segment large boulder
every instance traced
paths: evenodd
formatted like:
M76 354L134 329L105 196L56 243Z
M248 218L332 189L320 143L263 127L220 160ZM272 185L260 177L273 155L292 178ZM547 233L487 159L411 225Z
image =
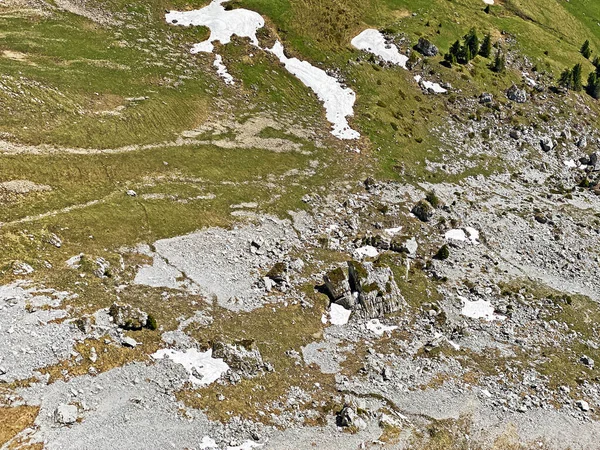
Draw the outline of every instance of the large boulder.
M418 52L425 56L430 57L436 56L438 53L438 48L432 43L427 39L420 37L415 47Z
M325 290L332 303L336 303L339 304L347 309L353 309L355 304L355 300L350 289L349 281L344 270L341 268L337 268L325 274L324 281Z
M212 358L221 358L230 368L234 372L242 378L252 378L259 375L265 371L272 371L270 364L264 362L260 352L253 341L249 340L244 340L231 344L218 341L212 344Z
M68 425L72 424L76 422L78 418L78 410L77 406L73 405L65 404L60 404L54 412L54 421L62 425Z
M349 281L351 290L357 299L357 305L354 310L359 314L367 318L376 318L401 310L404 303L404 300L396 283L392 272L390 268L385 266L381 267L373 263L362 263L355 261L348 261L348 267Z
M330 272L325 277L326 292L332 302L340 305L349 310L353 310L356 315L367 318L377 318L401 310L404 304L404 300L396 283L392 271L389 267L367 262L349 261L347 274L341 267Z
M135 308L130 305L120 305L114 302L109 309L109 314L113 319L114 323L120 328L128 330L139 330L145 327L148 323L148 314L137 308Z
M412 208L411 212L419 219L424 222L428 222L434 215L435 209L427 200L421 200Z
M527 102L528 98L526 91L523 89L518 88L517 86L513 84L507 91L506 94L508 99L515 102L519 103L523 103Z

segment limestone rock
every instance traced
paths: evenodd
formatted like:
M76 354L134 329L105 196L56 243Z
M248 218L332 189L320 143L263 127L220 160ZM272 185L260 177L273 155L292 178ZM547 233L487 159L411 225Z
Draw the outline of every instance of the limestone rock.
M419 219L424 222L428 222L433 216L435 211L434 207L426 200L421 200L412 208L411 212Z
M109 314L113 319L114 322L118 327L129 330L139 330L146 326L148 321L148 314L137 308L135 308L130 305L120 305L114 302L109 309Z
M436 56L439 52L437 47L427 39L420 37L417 44L415 48L417 51L425 56L430 57Z
M63 404L58 406L54 413L54 418L56 422L63 425L67 425L72 424L76 422L78 417L78 408L74 405Z
M551 137L547 136L545 136L540 139L540 144L542 148L543 151L547 152L552 150L555 146L555 144Z
M523 103L527 102L528 98L526 91L523 89L518 88L517 86L513 84L507 91L506 94L508 99L515 102L519 103Z

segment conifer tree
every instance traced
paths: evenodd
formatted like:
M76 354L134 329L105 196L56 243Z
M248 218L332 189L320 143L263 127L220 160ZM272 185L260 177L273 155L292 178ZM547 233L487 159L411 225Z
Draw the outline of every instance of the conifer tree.
M590 43L589 40L586 40L583 44L580 50L581 54L587 59L589 59L591 55L592 51L590 47Z
M582 65L580 64L576 64L573 68L571 72L572 80L572 89L575 91L581 91L583 87L582 74Z
M506 62L505 57L501 49L498 49L493 63L491 66L492 71L496 72L497 73L503 73L505 69Z
M470 55L470 58L467 58L467 61L469 61L475 57L479 52L480 42L475 29L476 28L472 28L467 35L464 36L464 47L469 49L469 52L464 52L465 55Z
M482 57L489 58L491 54L492 48L492 44L491 35L487 33L483 39L479 53Z

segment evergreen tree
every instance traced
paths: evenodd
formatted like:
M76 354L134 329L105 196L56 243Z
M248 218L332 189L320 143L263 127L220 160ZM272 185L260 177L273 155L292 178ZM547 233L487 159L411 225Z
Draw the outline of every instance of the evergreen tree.
M472 28L467 35L464 36L464 47L468 48L470 52L464 52L465 55L470 54L471 57L466 60L468 61L472 59L479 53L479 49L480 43L475 28Z
M575 91L581 91L583 87L582 74L582 65L580 64L576 64L573 68L571 72L572 78L572 89Z
M591 56L592 51L590 47L590 43L589 40L586 40L583 44L580 50L581 54L587 59Z
M491 10L489 3L485 8L484 11L486 14L490 14L490 10Z
M491 66L491 70L497 73L503 73L505 69L506 62L505 57L501 49L498 49L493 63Z
M570 69L565 69L561 74L561 75L559 79L559 86L563 87L567 89L572 89L573 84L573 80L572 73Z
M600 99L600 79L595 72L589 74L586 88L586 92L591 96L596 99Z
M491 54L492 48L492 44L491 35L487 33L483 39L479 53L482 57L489 58Z
M600 58L599 56L595 56L593 60L592 59L592 63L595 67L597 71L600 64Z

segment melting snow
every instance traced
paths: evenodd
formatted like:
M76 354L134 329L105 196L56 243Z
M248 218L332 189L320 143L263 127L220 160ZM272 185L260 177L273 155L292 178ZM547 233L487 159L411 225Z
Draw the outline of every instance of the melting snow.
M331 324L336 325L346 325L352 312L342 306L332 302L330 309L330 320Z
M156 359L161 359L167 357L176 363L181 364L190 375L190 381L194 384L204 386L216 381L222 374L229 370L229 366L220 358L212 358L212 348L204 352L200 352L193 348L186 351L180 351L169 349L162 349L151 355Z
M384 229L384 232L387 234L392 236L398 234L402 229L401 225L400 227Z
M356 48L376 55L385 61L402 67L407 70L406 64L408 57L400 53L394 44L387 44L382 33L374 29L366 29L354 38L352 39L351 44Z
M420 75L416 75L414 78L417 82L423 89L428 90L432 89L431 90L436 93L445 93L448 91L442 87L437 83L432 82L424 80Z
M376 335L380 336L387 332L390 332L398 328L397 326L387 326L380 323L379 319L373 319L369 321L368 321L365 326L367 330L369 330L376 334Z
M407 70L406 62L409 58L400 53L394 44L386 44L384 36L378 30L372 29L367 29L352 39L351 43L355 48L366 51L379 57L387 62L397 65ZM436 93L445 93L448 91L436 83L423 80L421 76L417 74L414 78L421 87L426 90L431 90Z
M475 245L479 243L479 231L471 227L466 227L463 229L453 229L446 232L444 236L447 240L453 240L469 242Z
M255 33L266 24L264 20L257 12L244 9L235 9L227 11L222 5L226 0L213 0L209 5L201 9L183 12L173 11L166 14L166 21L173 24L187 26L191 25L208 27L211 33L208 39L193 46L191 53L206 52L212 53L214 49L213 42L219 41L223 44L229 43L233 34L242 37L248 37L255 46L260 47ZM358 139L361 135L349 126L347 117L352 116L356 95L351 89L342 87L338 80L330 76L323 70L313 66L308 62L286 57L281 43L277 41L272 49L266 49L276 55L288 71L298 78L308 87L313 90L325 106L327 120L333 124L332 134L340 139ZM227 84L233 84L233 79L222 62L221 56L217 55L214 64L219 75L224 79Z
M368 245L356 249L353 254L357 259L361 259L367 257L372 257L370 258L376 257L379 253L377 249L377 248Z
M254 45L258 46L258 41L256 35L257 30L263 27L265 23L261 15L253 11L242 9L235 9L228 11L221 5L227 0L213 0L209 5L201 9L181 12L177 11L172 11L166 14L166 21L170 23L185 26L207 26L210 30L210 37L205 41L194 45L191 51L192 53L205 52L212 52L214 48L213 42L220 41L222 45L229 43L233 34L242 37L249 37Z
M479 319L483 318L487 321L498 320L502 320L505 318L503 316L495 314L493 307L489 301L483 300L471 301L463 297L459 296L458 298L463 302L463 307L460 313L464 316L475 319Z
M223 63L222 56L218 54L217 54L214 61L213 65L217 68L217 74L223 78L225 83L230 85L234 85L234 80L232 76L228 73L226 66Z
M333 124L332 134L341 139L357 139L361 135L350 127L345 117L353 115L353 107L356 97L355 93L350 88L343 88L337 80L329 75L323 70L313 66L309 63L295 58L286 58L283 46L278 40L270 51L275 54L284 65L287 70L301 80L305 85L313 90L324 104L327 120Z

